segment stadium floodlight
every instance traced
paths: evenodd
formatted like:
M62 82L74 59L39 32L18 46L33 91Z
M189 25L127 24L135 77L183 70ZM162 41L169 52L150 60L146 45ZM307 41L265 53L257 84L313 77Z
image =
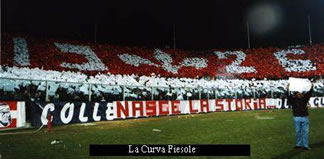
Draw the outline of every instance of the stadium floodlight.
M277 27L281 19L282 11L281 7L279 5L267 3L260 3L253 6L252 6L247 15L247 20L248 20L251 31L257 35L262 35L266 34L272 30L276 27Z

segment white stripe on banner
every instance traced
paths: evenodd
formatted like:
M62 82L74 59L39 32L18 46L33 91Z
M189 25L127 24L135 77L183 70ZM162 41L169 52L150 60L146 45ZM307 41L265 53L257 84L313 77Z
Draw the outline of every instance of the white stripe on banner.
M17 127L25 127L26 125L26 117L25 106L25 102L18 102L17 105L18 118L17 119Z

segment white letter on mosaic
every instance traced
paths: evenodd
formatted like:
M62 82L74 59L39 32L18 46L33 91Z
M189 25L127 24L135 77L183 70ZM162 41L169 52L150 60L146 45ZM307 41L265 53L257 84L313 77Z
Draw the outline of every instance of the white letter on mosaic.
M87 63L79 64L66 63L64 62L60 65L63 67L87 71L104 71L108 69L96 55L92 50L90 47L86 46L74 45L68 44L64 44L54 43L56 47L60 49L61 52L68 53L73 53L81 55L84 55L85 57L88 61Z
M13 37L14 47L14 61L16 65L25 66L29 66L30 64L29 55L29 51L27 45L27 43L25 39L20 37L15 37L14 39Z
M291 54L298 55L305 54L305 52L303 50L299 49L291 49L286 50L282 50L275 53L274 52L274 56L278 59L281 66L288 72L302 72L316 70L316 66L314 66L310 60L290 60L287 58L287 54Z

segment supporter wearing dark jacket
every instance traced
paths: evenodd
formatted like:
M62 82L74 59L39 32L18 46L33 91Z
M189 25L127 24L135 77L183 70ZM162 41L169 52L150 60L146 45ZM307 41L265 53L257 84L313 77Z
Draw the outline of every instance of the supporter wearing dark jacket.
M292 107L294 124L295 126L296 140L296 144L295 148L304 148L305 150L309 150L310 148L308 144L309 124L308 114L309 116L308 109L308 102L312 95L313 91L313 86L308 92L304 94L299 92L295 93L291 93L288 89L288 105L291 105Z

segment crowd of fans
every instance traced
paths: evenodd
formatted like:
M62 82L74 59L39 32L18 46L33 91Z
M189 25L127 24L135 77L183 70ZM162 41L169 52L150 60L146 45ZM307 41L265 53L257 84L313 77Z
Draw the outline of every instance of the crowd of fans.
M287 80L269 80L265 79L261 80L230 79L182 78L171 78L161 77L154 74L150 76L125 75L103 74L98 74L94 76L88 76L80 72L50 71L39 69L12 67L0 67L0 92L2 98L11 97L18 99L22 99L26 97L32 97L41 100L46 100L46 86L47 88L48 100L55 101L67 101L71 100L78 101L88 101L90 94L92 101L134 100L156 100L179 99L178 100L207 98L211 99L220 98L241 98L268 97L279 98L285 95ZM320 96L324 94L324 82L320 79L315 79L314 88L315 96Z
M245 49L239 49L235 51L213 50L202 52L167 49L156 49L114 46L105 44L94 44L77 41L68 41L52 39L39 39L27 37L12 36L4 33L2 44L2 61L0 69L0 98L24 99L26 97L38 100L63 101L86 101L90 100L95 101L131 100L199 99L204 98L237 98L270 97L279 98L284 96L287 83L287 78L291 76L315 79L315 96L322 96L324 92L324 86L321 78L324 73L324 45L320 44L287 49L271 48Z

